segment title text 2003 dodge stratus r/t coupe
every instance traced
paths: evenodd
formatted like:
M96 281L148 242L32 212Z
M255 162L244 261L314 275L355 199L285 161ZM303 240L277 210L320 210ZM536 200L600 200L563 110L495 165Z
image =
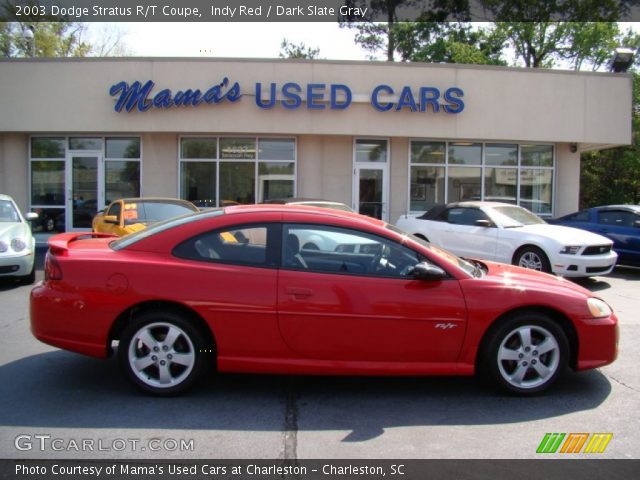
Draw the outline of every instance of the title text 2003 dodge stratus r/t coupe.
M579 371L607 365L617 357L617 318L606 303L590 292L562 278L509 265L464 260L378 220L356 214L302 206L256 205L228 207L176 218L119 239L107 235L69 233L51 237L45 264L45 280L31 292L31 326L35 337L51 345L97 357L108 357L113 341L119 341L117 353L128 377L144 391L159 395L175 394L191 386L208 367L216 366L219 371L291 374L415 375L470 375L478 371L503 389L520 394L533 394L549 388L568 365Z

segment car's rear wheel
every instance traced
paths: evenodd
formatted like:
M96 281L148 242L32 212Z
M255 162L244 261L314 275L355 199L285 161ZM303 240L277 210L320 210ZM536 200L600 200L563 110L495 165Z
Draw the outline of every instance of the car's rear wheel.
M513 264L522 267L551 274L551 266L547 256L540 248L533 246L525 246L518 251L514 257L514 261Z
M192 323L181 315L173 312L148 311L142 314L126 327L122 333L118 350L119 359L130 380L145 392L161 396L175 395L189 389L199 378L203 370L207 348L204 337Z
M498 326L491 335L487 345L483 368L491 381L498 387L511 393L522 395L530 395L542 392L550 387L565 370L568 363L569 347L567 338L560 326L544 314L530 313L512 317Z

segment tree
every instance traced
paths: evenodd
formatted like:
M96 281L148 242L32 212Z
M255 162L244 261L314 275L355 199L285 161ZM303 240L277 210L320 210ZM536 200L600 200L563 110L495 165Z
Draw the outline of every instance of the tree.
M281 51L279 55L280 58L310 59L317 59L320 51L319 48L308 47L303 43L295 44L291 42L284 38L281 44Z
M404 61L413 61L445 63L482 64L507 65L503 55L504 46L506 39L494 29L486 28L474 28L470 23L456 22L447 23L439 22L407 22L396 26L397 49Z
M17 22L0 23L0 54L4 57L10 58L15 57L30 57L32 53L32 42L35 42L34 57L80 57L87 56L91 51L91 45L82 40L87 28L84 24L76 22L40 22L33 24L33 40L28 40L23 33L28 25Z
M385 51L387 61L394 61L394 57L397 47L397 30L402 23L408 19L426 22L443 22L447 20L466 20L469 16L468 0L346 0L345 7L367 8L367 15L363 22L361 18L349 17L343 17L340 24L349 28L354 28L358 30L354 41L371 53L370 58L375 59L376 54L381 51ZM402 19L401 14L403 10L407 12L408 18Z

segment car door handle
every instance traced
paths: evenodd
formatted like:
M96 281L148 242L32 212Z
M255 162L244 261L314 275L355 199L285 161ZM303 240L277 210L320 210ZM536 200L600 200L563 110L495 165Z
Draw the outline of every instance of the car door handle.
M292 296L296 299L304 299L308 298L313 295L312 294L312 290L304 288L292 287L287 287L285 291L286 291L287 294Z

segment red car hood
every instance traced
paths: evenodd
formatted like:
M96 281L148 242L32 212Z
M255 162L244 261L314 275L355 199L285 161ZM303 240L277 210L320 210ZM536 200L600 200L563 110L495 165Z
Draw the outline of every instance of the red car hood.
M536 271L516 266L506 264L483 261L489 270L485 278L487 280L492 280L515 289L546 291L557 291L562 290L575 293L585 297L589 297L593 296L590 291L567 279L549 274Z

